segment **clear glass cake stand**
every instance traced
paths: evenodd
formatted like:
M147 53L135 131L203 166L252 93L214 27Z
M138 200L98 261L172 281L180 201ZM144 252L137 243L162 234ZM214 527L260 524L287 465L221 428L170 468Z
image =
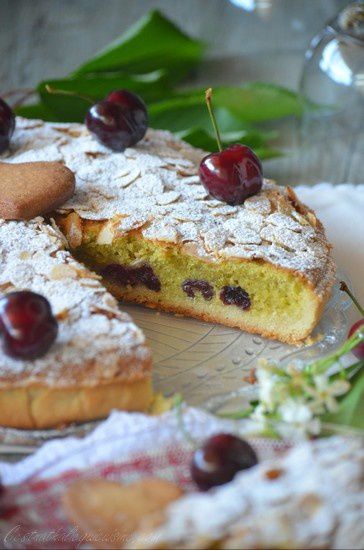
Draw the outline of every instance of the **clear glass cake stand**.
M304 361L327 354L340 344L346 337L348 330L348 322L346 311L350 304L336 283L332 297L325 309L323 316L312 337L312 344L299 347L291 346L223 326L205 323L193 319L162 313L135 305L123 305L122 308L128 312L143 330L153 353L154 361L153 375L155 390L167 396L179 392L188 404L213 412L225 408L243 408L254 389L247 380L250 371L256 364L257 359L263 357L282 361L286 363L293 361ZM71 435L81 436L92 430L97 423L91 422L58 430L28 431L0 428L0 454L2 445L13 445L24 446L24 453L46 440Z

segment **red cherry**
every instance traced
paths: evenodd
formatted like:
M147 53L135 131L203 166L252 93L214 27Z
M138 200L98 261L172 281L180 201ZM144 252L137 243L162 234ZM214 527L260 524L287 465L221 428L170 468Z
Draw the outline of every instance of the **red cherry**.
M138 143L144 136L148 127L148 118L147 109L140 97L126 90L118 90L110 93L105 100L97 102L88 110L85 121L87 127L101 143L116 151L121 151Z
M0 299L0 334L2 342L2 347L5 354L15 359L31 360L43 356L48 350L56 339L58 331L58 323L52 313L50 304L47 299L40 295L30 291L20 291L7 294Z
M255 466L258 462L257 456L253 448L245 441L231 434L221 433L209 438L200 449L196 450L193 456L190 468L192 478L200 490L207 490L212 487L224 484L232 480L239 471Z
M364 342L362 342L352 350L352 353L359 359L364 359ZM354 323L351 328L349 332L348 337L351 337L360 327L364 326L364 319L360 319L360 320ZM364 332L364 327L363 330Z
M219 152L210 154L203 158L200 164L199 175L202 183L209 193L217 199L232 205L242 204L247 198L257 193L261 190L263 182L262 167L260 160L250 148L243 145L237 144L229 147Z
M136 94L127 90L124 89L120 90L115 90L111 92L107 95L105 99L110 102L119 104L126 109L132 110L136 112L138 110L143 111L143 119L147 112L147 108L143 100Z
M0 98L0 153L4 152L9 146L10 140L14 131L15 127L15 116L12 110L6 102Z

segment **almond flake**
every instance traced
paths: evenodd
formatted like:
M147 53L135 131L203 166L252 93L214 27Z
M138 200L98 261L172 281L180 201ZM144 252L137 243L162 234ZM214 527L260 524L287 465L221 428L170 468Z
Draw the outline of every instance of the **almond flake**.
M180 197L182 195L178 192L174 191L169 191L157 196L156 200L157 204L164 205L170 204L177 201Z
M132 170L128 172L122 171L117 175L115 180L116 184L124 188L128 187L128 186L136 180L140 175L140 169L136 167L132 169Z
M264 214L269 214L271 211L271 204L270 200L266 197L262 195L258 195L252 196L245 200L244 205L246 209L251 210L256 210L261 213Z
M103 227L99 233L96 240L97 244L102 245L108 245L112 243L114 239L115 233L114 223L112 222L108 222L107 224L103 226Z
M152 240L156 240L166 242L170 242L174 243L178 242L178 233L177 229L169 225L162 223L154 223L143 231L143 236L147 239Z

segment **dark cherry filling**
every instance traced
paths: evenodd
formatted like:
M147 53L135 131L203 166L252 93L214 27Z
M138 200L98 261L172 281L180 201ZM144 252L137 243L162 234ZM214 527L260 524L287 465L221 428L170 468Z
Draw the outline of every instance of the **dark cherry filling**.
M188 279L182 283L182 288L185 293L191 298L195 298L196 292L200 292L205 300L210 300L214 297L214 292L213 288L211 284L204 280L192 280Z
M234 305L241 308L245 310L250 308L251 304L250 298L247 292L239 286L224 286L220 292L220 298L222 302L226 305Z
M133 287L140 285L142 285L151 290L158 292L161 290L161 285L160 281L154 272L151 266L144 264L137 266L129 266L117 264L110 264L101 270L101 274L111 279L115 282L121 285L129 285Z

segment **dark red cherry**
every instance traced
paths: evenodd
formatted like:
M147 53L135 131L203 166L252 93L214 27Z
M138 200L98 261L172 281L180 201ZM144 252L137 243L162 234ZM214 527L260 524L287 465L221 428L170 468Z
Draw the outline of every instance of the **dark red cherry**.
M119 264L109 264L100 271L102 275L109 278L118 284L125 286L129 285L133 287L140 285L144 286L149 289L158 292L161 290L161 284L159 279L150 265L144 263L138 266L131 266Z
M95 104L87 111L85 122L87 127L101 143L116 151L121 151L138 143L144 136L148 127L148 118L147 109L140 97L126 90L118 90L110 93L106 99Z
M15 116L12 110L6 102L0 98L0 153L4 152L9 147L10 139L14 131L15 127Z
M222 288L220 292L220 298L222 302L226 305L234 305L241 308L245 310L250 308L251 302L249 295L246 291L239 286L233 286L227 285Z
M263 182L262 167L260 160L250 148L243 145L237 144L224 149L220 152L212 153L204 157L200 163L199 174L201 181L208 192L214 197L231 205L241 204L249 197L256 194L261 190Z
M3 296L0 300L0 332L2 343L2 347L5 354L15 359L31 360L43 356L49 349L57 337L58 329L58 323L52 313L51 307L47 299L36 293L29 291L18 291Z
M364 342L362 342L352 350L352 353L359 359L364 359ZM360 320L353 324L349 332L348 336L350 337L361 327L363 327L363 333L364 331L364 319L360 319Z
M136 115L138 115L138 110L141 117L140 112L143 112L143 116L142 119L144 120L147 115L147 109L146 105L139 95L124 89L121 90L115 90L111 92L106 96L106 100L120 105L125 108L135 112Z
M191 298L195 298L197 292L200 292L204 299L208 301L212 299L214 295L214 290L211 284L205 280L195 279L187 279L182 283L182 287L183 291L187 294L187 296Z
M224 484L232 480L239 471L255 466L258 462L257 455L251 446L245 441L231 434L221 433L209 438L200 449L196 450L193 456L190 467L192 477L195 483L200 490L207 490L212 487Z

